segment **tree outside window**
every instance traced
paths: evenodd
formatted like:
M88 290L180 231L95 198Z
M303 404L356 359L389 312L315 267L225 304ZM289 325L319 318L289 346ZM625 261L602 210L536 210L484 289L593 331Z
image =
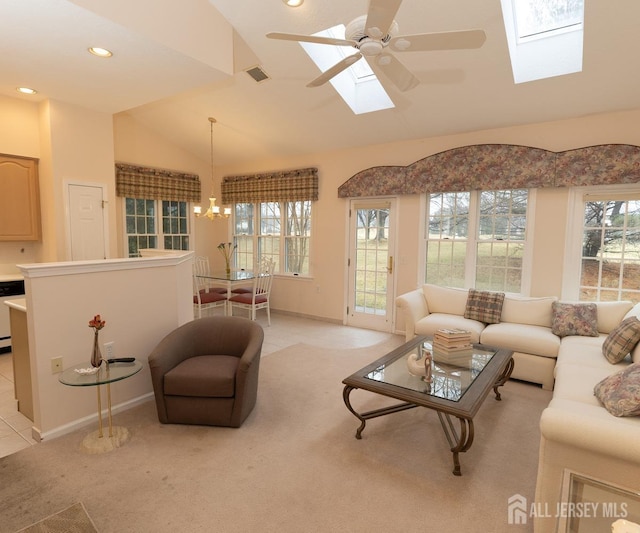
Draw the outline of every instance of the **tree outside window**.
M612 200L585 201L584 205L584 218L580 283L580 300L593 301L607 301L628 300L640 302L640 200Z
M273 259L277 274L308 275L310 271L309 257L311 230L311 201L290 202L235 203L233 211L234 215L234 241L237 246L235 253L235 263L237 268L255 269L263 259Z
M478 289L521 292L523 260L526 242L528 190L503 190L498 191L455 192L430 194L427 221L425 281L429 283L455 287L473 286Z

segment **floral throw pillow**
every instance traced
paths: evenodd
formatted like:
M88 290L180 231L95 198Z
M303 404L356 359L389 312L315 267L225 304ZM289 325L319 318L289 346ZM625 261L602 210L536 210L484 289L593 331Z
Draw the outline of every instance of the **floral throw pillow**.
M597 307L595 303L572 303L552 302L552 332L556 335L560 337L575 335L598 337L597 316Z
M464 318L476 320L488 324L495 323L499 323L500 321L505 294L500 292L482 291L474 289L470 289L468 295L464 314Z
M640 363L635 363L628 366L627 368L608 377L599 382L594 388L594 394L607 410L609 412L616 417L635 416L640 415Z
M608 361L613 364L621 362L635 347L640 340L640 320L635 316L630 316L624 320L613 330L609 333L602 346L603 354Z

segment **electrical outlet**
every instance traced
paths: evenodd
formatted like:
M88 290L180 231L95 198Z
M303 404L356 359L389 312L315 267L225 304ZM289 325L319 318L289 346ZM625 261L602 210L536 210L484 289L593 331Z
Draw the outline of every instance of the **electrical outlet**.
M106 359L113 359L114 357L114 341L110 341L112 342L108 342L104 343L105 360Z
M61 357L51 358L51 368L52 374L54 374L59 373L63 371L63 358Z

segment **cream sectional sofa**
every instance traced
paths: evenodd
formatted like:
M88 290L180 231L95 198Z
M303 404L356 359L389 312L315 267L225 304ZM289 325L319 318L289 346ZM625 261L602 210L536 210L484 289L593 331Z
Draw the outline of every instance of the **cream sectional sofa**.
M604 379L623 370L633 363L640 363L640 343L620 363L612 364L603 356L603 344L608 335L625 319L632 316L640 317L640 303L634 306L629 302L596 302L598 336L557 336L552 331L554 297L531 298L505 294L499 323L488 324L464 318L469 291L426 284L422 287L397 297L396 303L403 315L407 341L417 335L431 335L439 328L461 328L471 331L473 341L514 350L515 365L512 378L540 384L547 390L553 390L552 400L542 414L540 424L541 436L536 493L537 508L550 509L550 516L535 516L534 523L536 533L556 531L558 517L554 514L559 501L567 501L562 489L571 472L617 487L640 491L640 416L613 416L594 395L594 387Z
M594 394L594 386L606 378L623 370L633 363L640 363L640 344L618 364L611 364L603 357L602 345L607 336L602 334L598 337L571 336L562 338L555 369L555 386L551 402L542 414L540 422L541 437L536 492L536 501L541 507L546 504L552 516L537 517L534 522L536 533L556 532L558 517L554 516L557 502L566 499L563 488L572 472L611 486L640 492L640 416L613 416L602 404ZM623 319L632 316L640 317L640 303L625 314ZM612 493L608 501L617 501Z
M423 287L397 297L396 302L404 318L405 334L407 341L417 335L432 335L438 328L459 328L471 331L472 341L510 349L514 351L515 368L512 374L513 378L540 384L547 390L552 390L554 378L553 372L560 345L560 338L551 333L552 307L555 297L530 298L506 294L499 323L486 325L482 322L464 318L469 290L426 284Z

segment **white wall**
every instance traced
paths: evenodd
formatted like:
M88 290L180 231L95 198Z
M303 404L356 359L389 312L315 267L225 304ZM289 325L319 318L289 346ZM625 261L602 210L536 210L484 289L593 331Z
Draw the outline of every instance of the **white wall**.
M143 363L142 372L111 387L113 406L139 401L153 393L147 361L149 353L165 335L180 325L193 319L192 288L192 251L179 255L150 258L50 263L23 265L20 269L25 277L27 316L34 405L34 431L46 439L74 429L80 424L97 422L97 400L95 387L73 387L62 385L51 371L51 358L62 357L65 369L77 364L89 363L93 344L93 330L87 324L98 313L107 324L100 332L100 343L114 342L114 357L135 357Z
M508 127L449 136L355 148L282 159L251 160L225 168L216 168L218 181L222 175L271 171L313 166L319 168L320 196L314 206L313 237L311 252L312 280L279 277L274 280L273 308L339 322L343 320L345 308L345 274L347 234L346 210L349 200L337 198L337 188L356 173L369 167L381 165L407 165L426 156L460 146L485 143L501 143L518 144L560 151L598 144L621 143L640 145L640 109L631 111L588 116L555 122ZM210 191L219 197L219 183L210 184L208 164L145 128L125 113L113 116L114 159L118 161L180 170L201 175L204 204ZM539 190L535 215L537 228L534 236L533 275L530 288L533 295L560 295L562 286L564 245L567 210L567 189ZM399 239L397 253L397 292L401 293L416 287L420 281L418 269L421 230L420 197L415 195L399 197L398 201ZM216 248L218 243L227 240L228 222L199 219L195 222L195 255L207 255L215 267L222 267L222 259ZM14 153L20 149L32 152L16 155L38 155L38 135L22 127L19 141L12 141L9 135L0 133L0 152ZM110 214L114 213L117 226L111 233L111 242L118 241L116 256L123 257L122 215L111 205ZM0 106L8 107L13 115L24 116L29 124L34 124L34 110L20 102L15 109L1 98ZM11 245L10 254L0 242L0 254L14 258L21 255L15 244ZM69 120L75 122L74 112L70 109ZM56 211L56 220L65 215ZM6 261L1 256L0 265Z

